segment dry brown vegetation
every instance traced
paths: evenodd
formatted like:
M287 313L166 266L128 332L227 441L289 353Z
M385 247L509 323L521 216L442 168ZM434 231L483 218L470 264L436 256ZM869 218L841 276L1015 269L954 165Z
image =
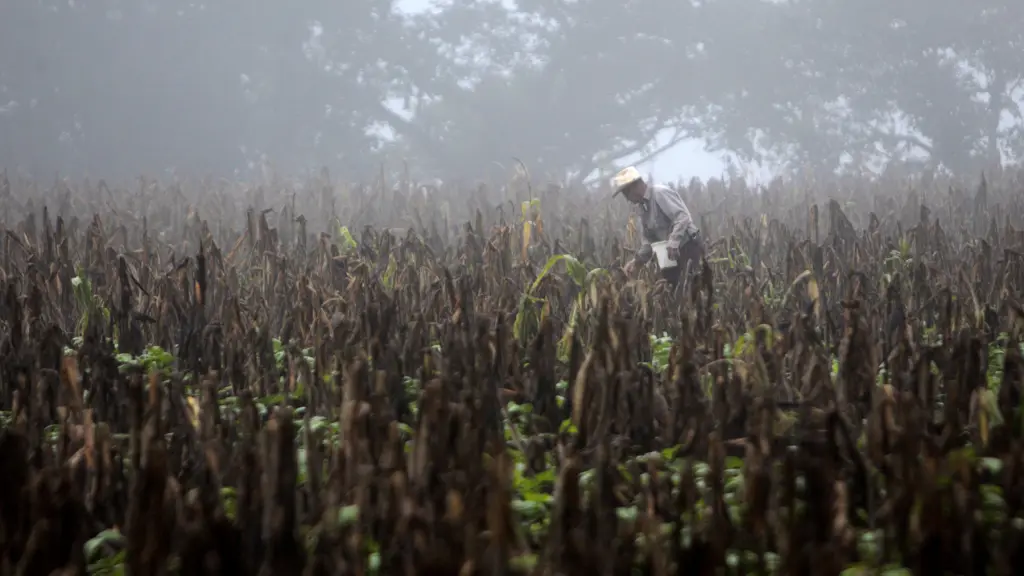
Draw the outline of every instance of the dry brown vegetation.
M709 260L693 281L671 294L651 269L629 282L619 270L637 236L623 204L575 190L532 190L519 180L501 191L336 185L325 174L301 185L250 186L232 183L41 184L0 179L0 326L0 574L699 574L1024 573L1024 472L1020 298L1024 284L1024 182L1010 173L965 190L936 183L817 182L752 192L741 185L692 186L683 192L708 240Z

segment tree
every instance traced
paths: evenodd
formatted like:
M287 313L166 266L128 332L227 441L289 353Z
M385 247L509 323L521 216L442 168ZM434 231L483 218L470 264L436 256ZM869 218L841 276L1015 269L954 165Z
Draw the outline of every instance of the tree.
M279 169L290 171L329 163L357 176L360 170L372 172L379 136L371 131L387 118L378 108L404 75L391 64L403 58L408 36L403 18L392 10L392 0L352 3L317 1L285 5L266 1L210 0L204 3L106 2L102 3L41 1L5 4L0 19L0 91L18 107L1 118L4 134L3 162L31 165L39 172L54 169L77 172L90 170L106 175L128 176L174 166L185 171L227 174L267 154Z
M623 157L650 151L656 135L668 129L675 131L674 142L698 133L701 127L689 120L688 111L699 103L700 89L672 77L672 73L690 75L697 66L696 43L689 29L699 24L690 16L697 10L690 4L662 0L636 3L641 12L624 3L605 0L580 0L572 3L555 0L519 1L517 12L509 11L499 3L479 0L455 3L446 10L424 17L422 25L438 38L437 55L449 63L446 80L423 94L423 104L416 109L414 125L400 131L407 143L406 153L429 161L438 172L484 177L495 167L520 159L535 173L546 172L579 180ZM623 23L645 21L674 22L660 31L623 27ZM662 62L672 64L668 76Z
M793 1L707 0L698 3L637 0L633 2L532 0L517 3L518 12L503 12L498 4L479 1L462 3L435 16L435 28L453 39L466 29L484 31L463 49L474 55L472 71L483 77L477 86L437 96L431 110L418 117L434 136L426 140L447 144L432 155L448 153L455 162L437 159L449 171L458 159L476 158L479 166L517 151L539 167L569 167L576 175L650 147L657 133L672 129L679 138L704 137L710 149L731 152L745 160L827 172L868 167L915 157L960 173L974 172L997 160L1018 160L1024 152L1020 107L1024 74L1024 11L1009 0L985 0L978 2L907 0L805 0Z
M326 165L358 179L376 173L383 160L395 168L401 158L435 176L502 177L517 158L535 174L582 181L631 157L656 154L664 143L702 137L712 150L735 153L741 159L828 172L917 155L957 172L973 172L997 159L1019 160L1024 154L1020 103L1024 94L1024 12L1010 0L693 0L518 0L514 10L499 0L448 0L415 17L396 12L394 0L340 3L319 0L284 6L264 0L209 0L205 3L108 1L100 3L42 1L5 3L0 12L0 152L7 163L34 164L35 168L128 175L173 165L188 171L227 172L268 155L279 170L292 171Z
M856 165L916 155L956 172L971 172L1000 159L1021 159L1021 84L1024 77L1024 11L1008 0L974 2L907 0L808 0L760 5L752 22L739 12L752 12L748 2L742 9L734 0L722 0L711 4L723 20L746 23L741 34L721 39L719 58L738 42L739 50L754 56L763 71L731 87L720 87L726 113L714 108L705 120L719 146L757 157L754 146L832 170L845 161Z

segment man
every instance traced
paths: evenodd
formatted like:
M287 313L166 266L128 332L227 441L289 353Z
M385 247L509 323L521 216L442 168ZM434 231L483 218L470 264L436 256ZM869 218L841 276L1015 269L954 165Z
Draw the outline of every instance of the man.
M639 207L639 215L643 230L643 245L626 265L624 269L627 275L632 275L637 268L649 262L653 255L651 242L668 241L668 258L677 262L677 266L661 270L662 276L673 286L677 285L683 271L688 269L691 275L696 272L704 255L704 245L688 209L677 191L664 185L648 185L635 167L630 166L620 171L611 181L615 191L613 197L621 194L630 202Z

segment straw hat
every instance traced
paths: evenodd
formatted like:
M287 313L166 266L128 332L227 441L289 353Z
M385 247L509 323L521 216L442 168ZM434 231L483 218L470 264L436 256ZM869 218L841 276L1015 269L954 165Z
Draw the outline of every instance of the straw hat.
M612 179L611 184L615 191L613 197L617 196L619 194L627 187L637 181L642 179L640 172L633 166L629 166L618 172Z

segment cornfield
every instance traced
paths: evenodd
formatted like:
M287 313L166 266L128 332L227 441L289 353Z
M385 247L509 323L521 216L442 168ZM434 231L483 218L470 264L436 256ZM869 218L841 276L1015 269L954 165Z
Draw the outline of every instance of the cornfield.
M620 269L640 241L626 203L580 190L532 187L522 178L499 190L389 183L344 186L325 173L304 181L260 185L221 181L107 183L0 181L0 574L276 574L565 574L1024 574L1024 346L1024 180L1008 172L960 187L937 182L818 181L752 190L739 182L695 184L681 190L706 239L708 259L692 278L670 291L652 265L631 280Z

